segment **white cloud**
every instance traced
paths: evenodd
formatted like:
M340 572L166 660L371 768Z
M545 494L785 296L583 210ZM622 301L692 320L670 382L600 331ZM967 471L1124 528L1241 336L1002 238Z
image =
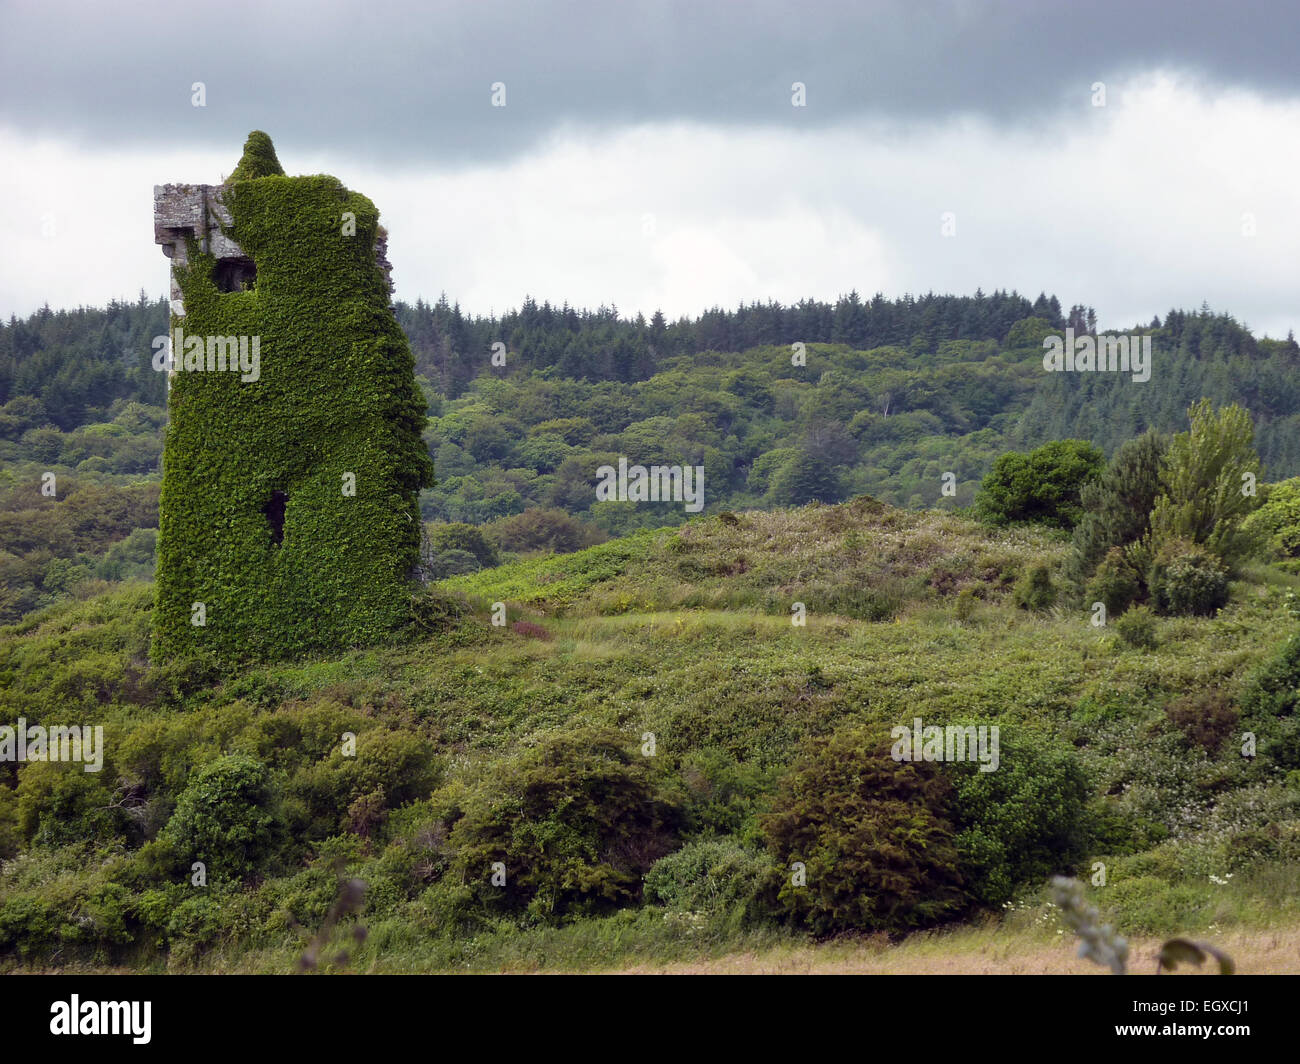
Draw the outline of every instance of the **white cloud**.
M385 216L399 298L446 294L474 314L517 306L525 294L582 307L614 303L624 315L661 308L671 317L759 299L831 298L854 287L864 294L1016 288L1032 298L1041 290L1095 306L1104 325L1126 326L1176 306L1194 308L1204 301L1276 336L1300 323L1294 293L1300 290L1300 220L1293 176L1300 171L1300 103L1238 92L1212 95L1170 73L1108 86L1109 107L1092 108L1084 85L1077 106L1051 126L1007 128L970 119L911 130L862 122L810 131L667 124L632 127L605 136L568 128L528 155L504 163L436 172L385 169L345 153L297 159L280 146L289 172L332 172L373 199ZM213 181L233 166L239 152L107 155L56 142L27 143L0 131L0 156L11 161L0 195L0 224L10 241L0 265L0 312L28 313L47 300L56 307L164 291L167 263L152 243L151 186L169 180ZM939 234L943 211L956 212L957 236ZM54 213L57 236L42 237L41 217ZM1257 234L1242 236L1244 213L1255 215Z

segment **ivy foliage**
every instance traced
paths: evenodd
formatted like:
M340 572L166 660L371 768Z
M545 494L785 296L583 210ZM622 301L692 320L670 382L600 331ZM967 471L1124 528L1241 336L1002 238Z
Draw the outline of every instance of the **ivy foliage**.
M267 135L255 132L222 196L232 218L230 234L256 266L256 282L248 291L222 292L214 280L215 259L192 246L188 264L177 271L186 316L172 321L188 336L248 337L260 339L260 371L255 381L231 371L179 372L172 379L161 498L154 655L213 652L228 660L287 656L314 648L335 648L378 641L409 620L412 574L420 548L418 491L432 483L433 467L421 438L425 404L415 384L411 351L388 303L388 284L374 257L378 211L370 200L329 176L285 177ZM197 624L194 603L203 603L203 625ZM278 499L283 516L270 518Z

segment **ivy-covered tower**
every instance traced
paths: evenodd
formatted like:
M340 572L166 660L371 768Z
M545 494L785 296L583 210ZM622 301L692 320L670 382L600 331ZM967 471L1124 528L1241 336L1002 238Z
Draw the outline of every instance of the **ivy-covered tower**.
M267 134L254 131L231 178L220 185L155 186L155 238L173 262L168 426L164 444L153 656L212 655L227 661L280 657L315 648L336 648L379 640L408 621L420 542L419 489L432 484L433 466L421 438L425 405L415 382L412 354L392 311L385 238L372 202L329 176L286 177Z

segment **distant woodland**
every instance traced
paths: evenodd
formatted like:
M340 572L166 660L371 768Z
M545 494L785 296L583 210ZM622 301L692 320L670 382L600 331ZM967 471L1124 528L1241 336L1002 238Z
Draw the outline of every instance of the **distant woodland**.
M500 317L469 317L447 300L396 305L428 403L427 445L436 462L437 485L420 496L425 522L481 525L486 541L501 552L568 551L645 527L680 524L687 516L680 505L596 501L596 469L619 460L704 467L706 512L837 502L864 494L908 508L967 507L998 456L1061 439L1089 440L1108 456L1145 430L1182 431L1192 402L1238 403L1250 413L1266 480L1300 475L1300 348L1294 339L1257 338L1227 313L1176 310L1120 331L1151 334L1155 357L1150 381L1135 384L1125 373L1044 373L1042 339L1069 326L1081 332L1098 328L1091 308L1010 293L861 299L855 291L835 302L759 303L669 322L659 313L627 319L613 306L588 312L531 301ZM43 310L0 325L0 622L12 621L34 607L152 572L165 404L164 376L152 368L153 338L167 332L167 304L141 295L137 302L65 311ZM40 494L45 473L55 474L56 499ZM493 365L493 344L505 344L505 366Z

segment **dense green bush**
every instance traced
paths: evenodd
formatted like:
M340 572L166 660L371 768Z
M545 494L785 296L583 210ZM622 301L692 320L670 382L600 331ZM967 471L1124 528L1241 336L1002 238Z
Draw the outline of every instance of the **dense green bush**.
M156 529L135 529L126 537L111 548L97 567L97 575L109 580L146 579L152 576L154 570L157 533Z
M1155 616L1147 606L1135 606L1124 612L1115 623L1116 630L1121 639L1127 646L1137 649L1154 649L1157 645L1157 621Z
M682 757L677 772L685 791L683 808L687 831L702 836L723 835L737 836L747 844L762 845L756 816L770 794L773 771L764 769L751 762L740 762L724 751L715 748L689 752Z
M538 551L548 551L556 553L570 553L605 541L609 537L602 530L579 520L559 509L530 509L518 514L498 519L483 526L483 531L500 549L523 553Z
M467 553L477 562L475 568L481 567L486 568L497 565L499 561L496 549L480 529L465 523L445 523L428 526L429 546L434 553L458 552Z
M17 825L20 837L35 845L55 846L90 840L103 842L126 837L129 827L124 809L116 802L105 772L86 773L78 763L70 765L46 761L33 761L22 766L16 791Z
M1227 571L1220 559L1207 549L1185 540L1175 539L1166 542L1157 550L1149 571L1147 581L1153 605L1162 614L1180 616L1211 616L1227 603L1229 590Z
M1013 452L1000 456L982 482L974 504L981 518L996 525L1030 521L1054 527L1072 529L1082 515L1080 493L1085 484L1100 474L1105 464L1104 454L1097 448L1085 440L1059 440L1044 445L1026 454Z
M1161 476L1169 441L1161 434L1149 429L1142 436L1126 441L1100 476L1084 485L1079 493L1082 515L1072 535L1072 552L1066 566L1066 577L1076 590L1082 588L1108 558L1113 570L1121 557L1131 559L1127 547L1145 539L1150 533L1152 511L1161 491ZM1138 588L1121 603L1113 604L1102 595L1090 595L1087 601L1106 600L1108 612L1117 613L1142 593L1141 574L1134 572ZM1113 583L1119 574L1112 572L1102 578L1105 583Z
M1254 427L1250 414L1235 402L1215 411L1209 398L1203 398L1188 409L1190 430L1172 438L1161 473L1162 492L1151 515L1152 532L1158 542L1184 539L1204 548L1233 569L1258 547L1255 537L1243 528L1243 521L1261 502L1256 492L1247 489L1260 473L1260 459L1254 448Z
M893 761L887 736L864 727L846 727L826 738L811 740L781 781L772 811L762 822L768 846L780 865L779 903L790 918L820 934L853 929L901 930L934 923L957 912L964 904L952 825L946 815L952 787L932 763ZM797 862L804 866L806 885L797 885L791 867Z
M450 877L468 887L485 912L523 912L536 920L552 923L570 915L608 910L640 898L642 874L671 848L680 818L678 808L658 791L647 758L628 752L624 735L606 728L547 735L540 745L502 765L458 801L460 814L450 831L449 846L455 857ZM505 865L505 885L492 885L493 864Z
M1274 656L1251 672L1237 700L1243 728L1256 732L1258 755L1269 762L1285 769L1300 769L1300 702L1300 634L1293 634Z
M455 549L433 551L424 561L424 568L430 580L441 580L453 576L462 575L479 571L483 567L474 554L468 551Z
M998 905L1011 898L1017 887L1040 883L1048 876L1066 871L1083 855L1089 840L1086 810L1090 794L1089 782L1071 747L1024 729L1002 728L999 734L999 761L997 771L984 772L973 759L943 765L954 787L951 817L957 830L955 842L969 894L983 905Z
M1242 525L1245 531L1262 539L1270 551L1277 556L1287 558L1300 557L1300 476L1267 487L1260 507L1246 518Z
M373 729L361 732L356 738L355 754L348 756L337 743L327 758L295 774L286 788L286 813L296 836L317 839L347 831L368 837L389 812L408 802L427 797L440 781L443 766L429 743L410 733Z
M691 912L724 913L740 924L752 924L773 913L774 905L771 888L773 868L770 855L750 849L731 838L716 837L697 840L657 861L645 875L645 900L676 911Z
M175 810L159 838L179 866L188 870L194 861L204 863L209 881L247 878L273 858L286 837L279 793L267 768L260 762L243 755L227 755L200 767L178 800Z
M1084 604L1089 608L1097 601L1103 602L1109 616L1118 615L1139 599L1143 591L1143 578L1122 547L1114 547L1109 550L1086 585L1084 593Z

